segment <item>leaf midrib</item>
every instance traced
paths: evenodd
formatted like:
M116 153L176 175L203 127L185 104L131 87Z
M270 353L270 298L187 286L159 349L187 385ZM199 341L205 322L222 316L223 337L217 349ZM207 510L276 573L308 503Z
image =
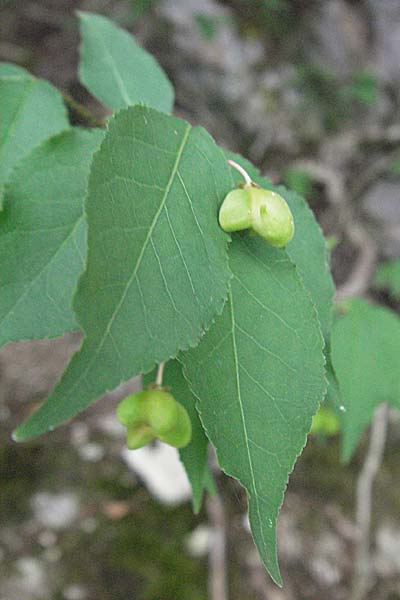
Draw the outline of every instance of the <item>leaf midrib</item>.
M239 361L236 340L236 334L235 332L236 324L234 312L233 297L232 289L229 290L228 301L230 305L232 327L231 332L235 366L236 384L242 424L245 439L247 455L252 483L252 488L254 495L261 534L264 546L266 547L259 504L258 499L258 495L252 459L249 444L249 439L241 393L241 389L239 373Z
M121 77L113 56L107 47L102 34L101 39L101 43L104 49L107 61L110 66L121 94L124 101L128 106L134 103L130 97L128 91L125 86L122 77Z
M21 79L22 82L27 82L28 84L21 97L19 106L15 113L13 118L9 125L8 129L4 138L4 142L0 149L0 159L2 159L5 149L9 142L12 133L15 129L17 123L22 111L25 106L31 90L36 83L35 79L29 80Z
M22 293L14 304L0 320L0 328L9 317L16 309L19 304L23 300L46 270L56 258L66 243L70 241L73 237L78 227L84 219L84 215L81 215L75 223L74 225L62 242L56 248L55 252L50 256L48 260L43 267L37 274L27 287ZM0 343L1 341L1 335L0 337Z
M114 321L124 301L130 287L136 276L148 244L159 217L164 207L170 190L178 170L178 167L191 129L191 125L187 124L177 156L159 208L154 217L145 240L143 244L142 249L138 257L135 268L127 283L119 301L108 323L104 333L97 348L87 366L79 378L75 382L70 389L71 394L80 382L86 375L96 359L102 348L109 334Z

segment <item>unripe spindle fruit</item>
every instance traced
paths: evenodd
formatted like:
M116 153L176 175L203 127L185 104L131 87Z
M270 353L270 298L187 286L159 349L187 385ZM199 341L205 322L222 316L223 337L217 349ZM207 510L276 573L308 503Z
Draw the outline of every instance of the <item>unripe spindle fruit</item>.
M252 229L274 246L279 247L283 247L292 239L294 232L294 223L292 214L288 205L282 196L274 192L260 188L250 188L251 199L252 221Z
M230 232L246 229L252 229L272 245L278 247L283 247L292 239L294 232L294 223L292 214L289 207L284 198L275 192L252 185L236 189L228 193L220 209L219 220L221 226L225 231Z
M145 445L156 438L168 444L178 448L185 447L191 440L191 422L186 410L170 393L164 390L148 389L131 395L122 400L117 409L117 418L127 429L127 444L129 449L135 449Z
M291 240L294 234L294 222L292 213L285 199L277 193L260 187L253 182L244 168L234 161L229 159L228 164L240 172L246 182L227 194L220 209L219 216L219 224L224 231L231 232L247 229L251 229L265 239L272 245L278 247L283 247Z

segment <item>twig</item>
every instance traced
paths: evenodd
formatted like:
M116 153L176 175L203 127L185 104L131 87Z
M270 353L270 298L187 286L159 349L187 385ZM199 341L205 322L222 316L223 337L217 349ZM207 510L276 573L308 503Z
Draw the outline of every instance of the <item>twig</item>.
M161 362L158 367L156 378L156 380L155 382L157 387L162 387L163 379L163 375L165 364L165 362Z
M352 205L353 195L346 189L344 178L334 169L320 162L307 160L308 161L297 161L294 166L309 173L311 177L325 185L327 198L331 205L337 209L339 224L350 241L358 249L358 256L350 273L345 283L336 290L336 300L366 294L375 270L378 252L377 244L364 227L357 219Z
M343 179L338 172L322 162L313 160L297 160L291 165L295 168L307 172L313 180L323 183L325 187L328 200L334 207L343 206L346 199L346 193Z
M245 169L240 165L234 161L230 159L229 158L226 162L231 166L237 170L243 177L244 178L246 187L250 187L252 184L252 180L251 178Z
M104 128L106 125L104 121L93 116L91 112L83 105L78 102L67 92L63 91L62 94L64 101L71 111L77 115L85 122L89 125L93 127L97 127Z
M209 565L208 594L209 600L228 600L227 574L226 551L226 526L224 508L220 497L217 492L215 495L209 495L207 499L207 511L210 523L213 529L212 544L209 553Z
M351 233L348 228L347 231L352 242L358 249L358 256L350 273L345 283L341 286L337 288L336 295L336 300L341 300L349 297L362 296L367 291L374 273L376 266L378 250L376 243L361 225L353 221L351 225Z
M372 489L377 473L382 462L386 437L388 421L388 404L383 404L376 410L371 427L369 448L357 481L356 514L356 519L359 535L355 550L355 562L351 600L363 600L366 596L371 579L370 536L372 501Z

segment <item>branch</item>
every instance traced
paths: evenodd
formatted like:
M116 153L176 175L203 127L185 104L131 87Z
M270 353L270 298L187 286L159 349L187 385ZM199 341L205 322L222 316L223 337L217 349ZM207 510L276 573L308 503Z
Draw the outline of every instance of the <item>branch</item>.
M369 448L365 458L363 466L357 481L356 510L356 519L358 531L358 539L355 550L355 564L353 578L353 586L351 600L363 600L366 596L371 579L370 534L372 503L372 490L375 478L382 462L386 438L389 412L387 404L382 404L376 411L372 422Z
M165 366L165 362L160 362L162 363L159 363L157 371L156 379L155 383L157 387L161 388L163 383L163 374Z
M208 584L209 588L208 593L209 600L228 600L227 575L226 552L226 526L224 509L222 501L217 491L215 495L208 495L207 502L207 511L210 523L213 529L212 544L209 553L209 580Z
M106 125L104 120L98 119L92 115L92 113L83 105L78 102L67 92L63 91L62 93L63 99L65 103L73 113L74 113L81 119L90 126L95 127L104 128Z
M364 295L367 291L375 271L377 259L378 251L376 243L373 239L360 224L353 222L346 231L354 246L358 247L358 255L353 267L345 283L336 289L336 300L341 300L349 297L360 296Z
M364 295L368 289L375 270L377 260L378 250L376 242L356 217L352 204L353 196L346 188L343 176L329 166L317 161L307 160L295 162L295 167L305 171L315 180L324 184L328 201L336 210L339 224L352 244L358 249L358 255L353 267L345 283L337 289L336 299L341 300L345 298Z

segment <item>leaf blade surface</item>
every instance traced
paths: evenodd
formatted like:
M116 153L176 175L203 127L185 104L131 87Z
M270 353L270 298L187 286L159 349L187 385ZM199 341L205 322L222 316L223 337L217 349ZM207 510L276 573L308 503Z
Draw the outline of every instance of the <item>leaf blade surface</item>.
M153 57L137 44L132 36L126 31L118 27L102 16L83 12L79 12L82 39L79 72L80 81L94 96L111 109L117 109L136 104L143 104L168 113L172 110L174 96L173 89L166 75Z
M293 239L286 245L285 249L288 255L296 266L305 286L308 290L316 307L325 341L329 339L332 321L332 307L334 287L329 265L329 256L325 240L320 227L306 201L295 192L289 190L283 186L275 186L265 177L260 175L259 171L250 162L239 155L227 152L227 156L237 162L246 169L253 180L262 187L273 191L281 195L287 202L293 214L295 225L295 231ZM235 182L240 178L237 172L232 168L232 175Z
M84 268L86 256L86 227L83 210L91 159L103 136L103 131L71 129L45 141L22 160L13 172L6 189L4 209L0 216L0 259L2 275L0 285L0 345L10 341L50 337L55 337L78 327L72 308L72 300L79 276Z
M275 581L281 583L276 553L276 522L287 480L295 461L305 444L311 421L325 392L323 341L313 305L297 274L294 266L283 251L271 247L259 238L245 235L234 235L230 250L230 265L233 275L229 297L222 314L196 348L180 355L184 368L184 374L198 400L198 409L208 437L215 446L220 466L228 474L237 478L248 491L251 529L264 564Z
M120 112L109 124L109 130L93 162L86 205L88 224L88 267L80 282L74 305L80 324L86 335L82 348L73 358L62 379L46 402L17 432L19 439L37 435L58 424L80 411L99 395L135 375L148 372L155 364L170 359L197 342L216 314L223 309L230 277L226 249L228 237L218 226L217 217L219 206L230 185L229 173L222 153L207 133L201 128L192 128L188 123L144 107L131 107Z
M65 108L60 94L55 88L45 81L29 77L6 76L0 78L0 189L3 187L14 166L36 146L47 138L64 130L69 127Z
M351 458L360 436L369 423L377 406L383 402L387 402L395 408L400 409L400 319L393 311L369 303L360 299L350 301L348 313L335 320L332 335L332 360L345 410L341 415L343 433L342 444L342 458L345 463Z

